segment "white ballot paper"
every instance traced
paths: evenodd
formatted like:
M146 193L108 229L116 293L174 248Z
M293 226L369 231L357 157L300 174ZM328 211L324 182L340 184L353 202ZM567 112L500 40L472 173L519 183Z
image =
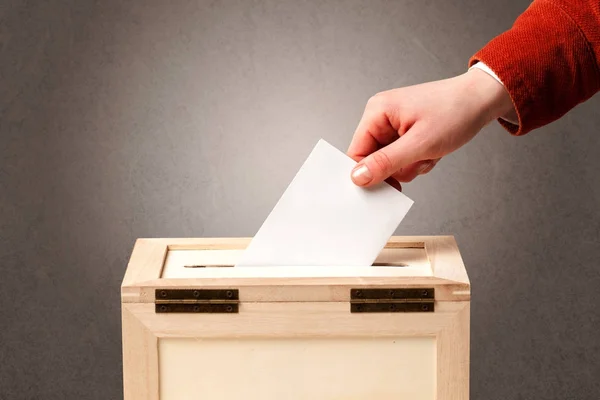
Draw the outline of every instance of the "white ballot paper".
M355 185L350 178L351 171L356 163L348 156L323 140L319 141L242 255L236 266L371 266L414 202L387 183L383 183L374 188L362 188Z

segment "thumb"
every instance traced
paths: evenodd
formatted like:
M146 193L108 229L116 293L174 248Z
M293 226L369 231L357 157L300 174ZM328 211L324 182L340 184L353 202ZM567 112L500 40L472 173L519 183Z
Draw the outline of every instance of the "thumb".
M423 136L414 133L409 130L408 132L390 144L372 153L360 161L352 170L351 177L354 183L359 186L369 187L380 183L400 171L402 167L407 166L424 159L425 148L419 142L418 137Z

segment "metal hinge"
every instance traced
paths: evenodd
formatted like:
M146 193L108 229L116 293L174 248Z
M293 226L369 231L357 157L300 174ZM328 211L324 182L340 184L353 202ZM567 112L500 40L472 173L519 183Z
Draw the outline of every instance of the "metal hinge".
M434 288L390 288L364 289L351 289L351 313L358 313L395 312L434 312L435 293Z
M155 296L155 313L238 313L239 309L239 291L236 289L156 289Z

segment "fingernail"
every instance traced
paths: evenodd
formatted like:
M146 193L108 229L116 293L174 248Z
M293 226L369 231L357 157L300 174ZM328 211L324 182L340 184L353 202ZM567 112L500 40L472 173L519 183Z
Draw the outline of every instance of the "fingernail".
M362 165L355 167L355 168L352 172L351 176L355 184L359 185L363 185L367 184L373 179L372 175L370 171L366 165L362 164Z

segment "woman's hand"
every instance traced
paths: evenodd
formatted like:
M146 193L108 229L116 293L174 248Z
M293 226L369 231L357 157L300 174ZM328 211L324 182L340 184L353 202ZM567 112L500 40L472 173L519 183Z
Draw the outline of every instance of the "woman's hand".
M501 116L507 116L514 111L510 97L502 85L486 73L478 69L472 69L462 75L448 79L382 92L374 96L368 101L362 118L357 128L347 153L358 163L350 175L356 185L368 187L391 178L399 182L411 182L416 176L429 172L442 157L456 150L467 143L488 123Z

